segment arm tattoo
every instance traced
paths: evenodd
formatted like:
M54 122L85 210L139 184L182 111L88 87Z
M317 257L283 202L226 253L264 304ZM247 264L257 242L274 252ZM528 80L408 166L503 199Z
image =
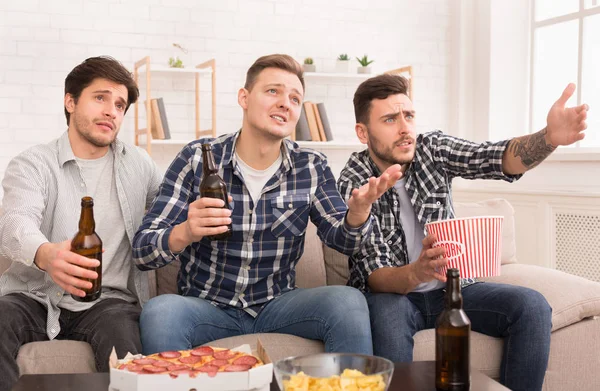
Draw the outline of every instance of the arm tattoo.
M540 131L530 135L516 138L510 141L508 147L508 151L515 157L519 157L522 163L528 170L537 166L557 148L554 147L546 143L545 136L547 132L546 127Z

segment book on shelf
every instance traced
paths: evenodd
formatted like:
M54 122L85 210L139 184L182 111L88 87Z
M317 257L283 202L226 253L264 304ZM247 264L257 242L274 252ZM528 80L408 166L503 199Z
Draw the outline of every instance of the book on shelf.
M325 107L325 103L319 103L316 105L317 109L324 132L326 142L327 141L332 141L333 137L330 124Z
M327 137L326 137L321 118L318 108L317 104L313 103L312 103L319 133L320 141L327 141Z
M307 118L306 112L303 105L298 121L296 125L295 136L295 141L310 141L312 140L309 126Z
M305 111L308 124L311 137L311 141L321 141L321 139L317 122L315 110L315 107L312 102L306 101L303 105Z
M160 117L160 120L163 131L164 139L170 139L171 135L167 117L164 103L163 98L152 99L157 102L158 109Z
M152 99L150 102L151 110L150 116L151 120L150 119L149 123L152 139L164 139L164 132L162 127L160 123L160 115L157 104L156 100ZM146 100L144 105L146 108Z

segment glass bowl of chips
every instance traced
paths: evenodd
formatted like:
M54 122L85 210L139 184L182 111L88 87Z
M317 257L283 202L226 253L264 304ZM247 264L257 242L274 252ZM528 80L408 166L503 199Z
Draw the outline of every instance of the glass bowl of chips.
M281 391L316 391L321 390L340 391L353 390L386 391L390 383L395 365L390 361L381 357L346 353L323 353L310 355L286 358L275 363L274 368L275 376Z

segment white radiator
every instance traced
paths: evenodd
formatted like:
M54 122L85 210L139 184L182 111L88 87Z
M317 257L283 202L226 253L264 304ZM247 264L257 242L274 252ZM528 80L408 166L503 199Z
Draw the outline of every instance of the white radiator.
M554 214L555 249L556 269L592 280L600 282L600 214L595 214L578 211L578 212L558 213Z

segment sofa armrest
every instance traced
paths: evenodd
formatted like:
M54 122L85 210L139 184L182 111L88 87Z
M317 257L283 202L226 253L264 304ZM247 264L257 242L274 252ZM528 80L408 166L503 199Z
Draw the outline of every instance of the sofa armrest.
M552 332L589 317L600 316L600 283L589 280L557 270L538 266L522 264L508 264L502 266L500 276L485 278L481 280L523 286L536 290L544 296L552 308Z

